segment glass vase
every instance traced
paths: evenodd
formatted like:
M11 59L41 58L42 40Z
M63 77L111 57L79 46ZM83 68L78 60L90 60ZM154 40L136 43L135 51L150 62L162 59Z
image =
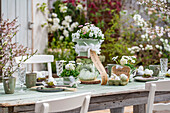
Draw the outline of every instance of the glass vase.
M77 57L77 61L75 61L79 64L78 65L77 69L80 73L79 77L80 81L93 81L98 77L99 73L95 67L91 59L86 57Z

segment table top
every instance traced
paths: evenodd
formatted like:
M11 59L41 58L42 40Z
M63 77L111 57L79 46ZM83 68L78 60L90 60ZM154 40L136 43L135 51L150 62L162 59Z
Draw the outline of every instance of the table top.
M77 91L73 92L66 91L60 92L39 92L27 89L25 92L21 93L17 92L20 90L18 85L16 88L14 94L5 94L4 92L2 83L0 83L0 106L11 106L22 105L35 104L36 102L37 101L49 99L58 98L66 96L68 96L83 93L87 92L91 92L92 94L92 98L95 97L110 95L122 94L127 93L140 92L145 91L145 82L134 82L134 81L129 83L125 86L116 86L102 85L98 84L94 85L84 85L80 84L79 87L78 89L77 87Z

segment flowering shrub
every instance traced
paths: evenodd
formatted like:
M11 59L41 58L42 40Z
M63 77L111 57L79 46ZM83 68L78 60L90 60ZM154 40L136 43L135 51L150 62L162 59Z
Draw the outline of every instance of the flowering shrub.
M105 34L105 40L101 47L102 48L101 53L101 54L105 55L106 59L106 62L103 64L105 65L113 63L112 60L112 56L123 56L125 55L127 56L131 53L128 51L128 47L129 47L136 42L133 41L135 36L135 32L133 32L130 30L130 26L127 26L127 24L130 18L129 17L125 19L121 17L123 17L127 16L127 15L126 11L122 10L119 14L117 13L113 10L110 11L113 13L113 14L111 22L108 24L112 27L110 27L106 30L104 34ZM123 26L124 25L126 26Z
M47 26L48 28L49 35L48 36L48 46L46 50L44 51L48 54L53 54L55 59L53 64L52 62L52 67L54 73L56 69L55 62L55 61L60 60L64 60L68 61L73 60L75 59L76 55L74 48L74 43L72 42L72 38L71 34L76 31L79 24L83 24L85 23L84 8L78 1L77 5L76 3L72 4L72 2L62 2L59 0L53 3L54 9L51 9L48 11L45 12L49 12L49 16L46 22L42 24L42 27Z
M77 32L72 34L73 41L73 43L75 39L93 39L104 40L104 35L101 30L97 27L96 28L93 24L85 23L84 27L83 25L79 25L79 29L80 28Z
M137 42L135 46L128 48L128 49L131 53L132 54L136 54L140 60L140 62L146 65L150 64L159 63L159 58L162 57L166 57L170 59L170 44L169 39L170 35L169 20L169 9L167 5L168 5L166 0L154 0L156 1L151 0L149 1L145 0L141 2L138 2L138 4L143 6L145 9L145 10L144 14L148 17L144 19L140 14L135 14L133 17L134 21L134 25L138 28L137 31L138 31L136 36L139 38L135 40L137 41ZM140 58L141 56L141 60Z
M13 75L17 70L20 66L22 62L24 62L31 57L31 56L36 53L30 54L29 53L30 49L22 45L18 45L18 43L13 43L12 40L18 31L18 25L16 25L17 19L14 19L14 20L10 22L9 20L5 20L1 19L0 22L0 53L0 69L2 69L4 77L9 77ZM21 56L25 56L26 54L27 58L25 59L21 59L20 63L16 64L15 61L15 57Z

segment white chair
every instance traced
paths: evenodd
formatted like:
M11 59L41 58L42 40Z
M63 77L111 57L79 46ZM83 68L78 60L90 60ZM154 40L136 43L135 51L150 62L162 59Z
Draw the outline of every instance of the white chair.
M82 94L71 96L60 98L52 99L50 100L40 101L35 104L35 113L43 113L56 112L60 112L72 110L77 108L81 107L81 109L80 113L86 113L88 112L89 102L90 104L91 93L86 93Z
M52 73L51 62L55 61L54 60L54 56L52 55L34 55L28 59L24 62L22 63L27 64L42 63L47 63L48 64L48 68L49 78L52 77ZM15 59L16 63L20 63L20 62L25 60L27 57L28 56L22 56L24 57L20 56L19 57L15 57Z
M159 111L157 112L162 111L169 111L170 113L170 103L160 103L154 104L155 91L170 91L170 80L165 80L167 81L161 81L147 82L145 85L145 89L149 91L149 95L147 105L147 112L145 113L153 113L153 111Z

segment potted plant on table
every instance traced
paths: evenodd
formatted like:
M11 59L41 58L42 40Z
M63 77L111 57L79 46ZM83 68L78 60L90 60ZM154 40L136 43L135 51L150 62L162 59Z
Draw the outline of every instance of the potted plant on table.
M78 65L80 74L79 79L82 81L94 81L97 77L99 75L91 59L90 58L90 50L94 51L97 53L95 54L100 54L100 50L101 44L104 40L104 35L100 29L92 24L88 23L85 23L85 25L81 25L77 26L81 29L77 30L77 32L72 34L72 41L78 43L75 46L75 50L78 55L77 60L80 64L81 63L83 64L79 66ZM88 62L83 62L86 61Z
M101 43L104 41L104 35L101 30L97 27L96 28L93 24L87 23L86 22L84 26L82 25L77 26L81 29L77 30L77 32L72 34L72 40L73 42L77 42L76 46L75 44L75 49L76 53L80 54L78 55L81 56L88 56L89 58L89 51L90 49L94 51L96 51L97 54L101 53L100 52Z
M60 75L62 78L63 76L63 81L64 85L71 85L74 81L75 83L75 81L77 78L79 74L79 72L75 69L75 65L71 63L70 63L66 65L64 70L63 71Z
M13 76L16 71L17 71L20 66L22 62L24 62L32 56L34 54L28 54L28 53L30 49L21 45L16 44L18 43L13 43L12 40L16 34L18 30L18 25L16 25L16 23L17 19L14 19L14 20L10 22L9 20L5 20L1 19L0 22L0 69L2 69L3 75L3 83L4 89L6 94L13 94L14 92L16 80L17 79ZM26 59L22 59L20 63L15 63L15 57L21 56L25 56L26 54L27 58Z

